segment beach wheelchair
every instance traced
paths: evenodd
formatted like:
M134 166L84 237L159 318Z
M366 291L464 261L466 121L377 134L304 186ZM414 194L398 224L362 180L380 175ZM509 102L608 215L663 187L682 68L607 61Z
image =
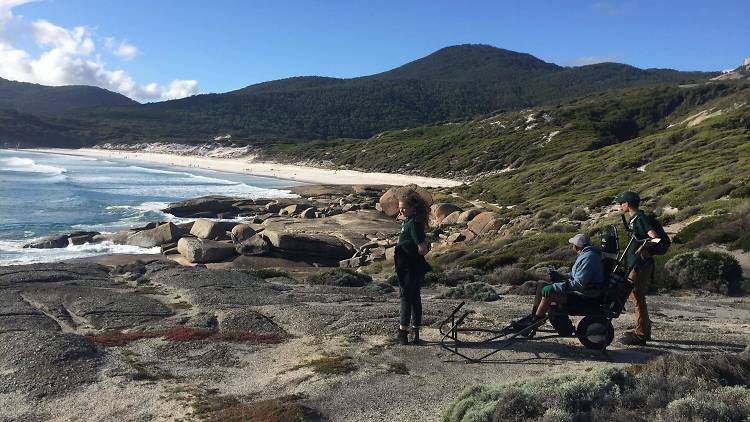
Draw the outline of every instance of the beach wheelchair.
M467 322L472 312L464 310L465 302L460 303L439 326L441 337L440 344L442 348L471 362L481 362L519 342L564 337L577 338L583 346L589 349L604 352L614 339L614 328L611 321L620 316L633 289L633 283L627 279L628 270L624 267L625 253L620 254L618 233L616 226L607 226L602 234L602 254L606 280L599 295L595 297L588 297L578 292L566 292L568 299L567 304L553 304L545 317L519 330L511 323L500 329L471 326ZM625 252L633 242L640 242L643 248L649 240L639 240L631 237ZM581 317L575 327L570 318ZM543 327L549 321L552 328Z

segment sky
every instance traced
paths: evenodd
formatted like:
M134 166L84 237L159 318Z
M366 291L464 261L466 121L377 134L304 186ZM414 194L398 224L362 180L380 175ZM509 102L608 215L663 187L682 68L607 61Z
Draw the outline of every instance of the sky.
M485 44L534 55L543 60L568 67L610 61L630 64L642 68L666 68L713 71L737 68L750 53L750 1L611 1L511 1L383 0L379 1L299 0L293 1L215 0L0 0L0 78L51 85L85 84L99 86L144 102L179 98L200 93L225 92L261 82L294 76L315 75L348 78L384 72L447 46L466 43Z

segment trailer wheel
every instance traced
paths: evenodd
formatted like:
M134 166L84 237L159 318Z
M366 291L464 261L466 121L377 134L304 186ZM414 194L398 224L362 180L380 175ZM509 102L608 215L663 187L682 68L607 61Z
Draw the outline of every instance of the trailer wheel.
M585 316L579 323L576 329L576 335L580 342L587 348L595 350L603 350L610 345L614 338L614 328L608 319L600 316Z

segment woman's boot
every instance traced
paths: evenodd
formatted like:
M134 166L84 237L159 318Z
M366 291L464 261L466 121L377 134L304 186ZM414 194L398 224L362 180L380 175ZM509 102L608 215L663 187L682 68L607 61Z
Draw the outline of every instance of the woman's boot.
M420 342L419 332L419 328L417 327L412 327L412 331L413 337L412 344L419 344Z
M399 329L398 334L398 339L401 345L407 345L408 343L408 331L406 330Z

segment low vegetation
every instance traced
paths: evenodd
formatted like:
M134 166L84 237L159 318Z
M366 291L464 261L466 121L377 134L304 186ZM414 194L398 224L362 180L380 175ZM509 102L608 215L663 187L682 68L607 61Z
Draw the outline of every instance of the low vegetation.
M683 420L698 421L743 421L750 417L750 350L746 349L742 354L691 355L675 354L658 358L647 364L622 368L610 367L594 369L584 373L547 376L492 386L478 386L467 389L453 404L444 417L444 421L572 421L637 421L642 420L665 421Z
M664 268L681 288L694 288L724 294L733 295L741 293L742 270L736 258L726 253L703 250L698 250L677 255L669 260Z
M337 268L332 270L312 275L307 278L307 283L315 285L323 285L345 287L362 287L372 282L372 278L369 274L360 273L349 269Z
M498 300L500 296L497 293L493 288L485 283L479 282L474 282L472 283L464 284L449 288L449 289L437 297L439 298L462 299L466 299L478 301L493 301Z
M314 359L304 364L298 366L293 369L309 368L313 370L313 372L323 375L343 375L354 371L358 368L353 361L351 356L339 355L328 355L320 358Z

